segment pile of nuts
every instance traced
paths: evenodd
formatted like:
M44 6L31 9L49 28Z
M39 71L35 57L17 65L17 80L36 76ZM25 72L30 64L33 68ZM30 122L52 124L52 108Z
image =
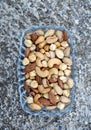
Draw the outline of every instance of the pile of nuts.
M46 109L51 110L57 108L61 110L63 110L70 102L70 91L74 84L73 79L70 78L71 71L72 59L69 58L70 52L70 48L68 42L68 35L66 31L65 30L61 31L60 30L48 29L45 33L43 30L39 29L34 32L30 33L27 33L25 36L24 44L26 48L25 52L25 56L23 60L22 59L22 64L26 67L22 70L25 74L25 78L24 87L27 93L28 93L27 102L32 110L40 110L44 107L42 106L46 106Z

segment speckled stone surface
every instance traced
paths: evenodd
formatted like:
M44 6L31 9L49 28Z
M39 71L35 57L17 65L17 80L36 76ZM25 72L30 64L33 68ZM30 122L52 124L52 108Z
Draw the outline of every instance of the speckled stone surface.
M43 130L91 130L91 1L89 0L35 0L1 0L0 5L0 130L38 130L36 129ZM22 111L21 106L19 101L19 97L17 81L17 64L18 54L19 40L21 36L21 31L26 28L35 24L41 24L50 25L48 24L65 26L71 30L74 42L75 44L76 54L76 92L74 108L72 113L68 113L61 117L59 116L54 118L33 116L27 114Z

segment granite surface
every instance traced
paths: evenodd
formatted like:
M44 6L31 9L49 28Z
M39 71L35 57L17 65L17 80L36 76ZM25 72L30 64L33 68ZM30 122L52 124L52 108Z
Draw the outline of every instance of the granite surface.
M36 129L43 130L91 130L91 0L35 0L1 0L0 3L0 130L38 130ZM65 26L71 30L73 38L75 44L76 68L76 90L74 107L72 112L65 115L61 117L60 116L56 117L44 117L32 116L27 114L22 111L21 106L19 101L19 97L17 79L17 64L18 54L19 40L21 36L21 31L26 28L35 24L41 24L50 25L48 24Z

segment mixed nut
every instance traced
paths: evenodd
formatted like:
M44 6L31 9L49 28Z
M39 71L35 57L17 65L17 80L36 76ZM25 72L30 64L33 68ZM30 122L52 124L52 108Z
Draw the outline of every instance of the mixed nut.
M30 33L27 33L25 36L24 44L26 48L25 52L25 56L23 60L22 59L22 64L26 67L22 70L25 74L25 78L24 87L27 93L28 93L27 102L32 110L41 110L43 106L46 106L47 109L50 110L57 108L61 110L63 110L70 102L70 91L74 84L73 79L70 78L71 71L72 59L69 58L70 52L70 48L68 42L68 35L66 31L65 30L63 31L51 29L48 29L45 33L43 30L39 29L34 32Z

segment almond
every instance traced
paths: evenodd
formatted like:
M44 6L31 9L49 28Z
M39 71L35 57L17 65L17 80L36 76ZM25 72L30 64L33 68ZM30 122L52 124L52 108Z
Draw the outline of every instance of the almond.
M39 97L39 102L43 105L48 106L52 105L51 104L49 100L43 97L41 97L40 99Z
M63 34L63 40L66 41L68 40L68 35L66 31L64 29Z
M25 57L28 57L30 52L30 48L26 48L25 53Z
M24 87L27 93L31 92L30 91L30 88L29 87L26 83L25 81L24 83Z
M23 70L23 72L27 73L33 71L34 70L36 66L36 62L34 62L26 66Z
M54 68L58 69L59 67L59 65L58 64L54 64L53 67Z
M56 104L56 97L51 90L48 95L49 97L50 102L54 105Z
M50 83L54 83L57 82L57 78L53 77L52 76L49 80Z
M38 36L35 32L34 34L29 35L31 36L31 40L32 40L34 44L36 40L37 40Z
M38 45L36 45L36 51L40 52L39 51L40 49Z
M38 93L39 92L38 89L32 88L31 89L34 93Z
M62 79L61 81L58 77L58 85L62 88L63 88L63 84Z
M31 91L29 94L29 96L35 97L33 96L35 96L35 92Z
M39 85L43 82L42 81L41 77L37 75L36 78L35 78Z

